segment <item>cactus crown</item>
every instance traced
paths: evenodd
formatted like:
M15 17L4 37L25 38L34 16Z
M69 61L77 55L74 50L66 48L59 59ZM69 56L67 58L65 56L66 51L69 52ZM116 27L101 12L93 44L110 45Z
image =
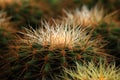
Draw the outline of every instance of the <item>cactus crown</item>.
M104 17L103 9L98 7L99 6L96 6L93 8L89 10L87 7L87 6L84 5L81 9L80 11L78 8L75 10L72 11L74 12L70 11L72 12L68 11L64 10L64 11L66 15L67 16L62 18L66 24L67 23L77 25L78 25L82 24L83 26L84 27L89 26L89 25L93 27L95 27L97 24L98 26L98 24Z

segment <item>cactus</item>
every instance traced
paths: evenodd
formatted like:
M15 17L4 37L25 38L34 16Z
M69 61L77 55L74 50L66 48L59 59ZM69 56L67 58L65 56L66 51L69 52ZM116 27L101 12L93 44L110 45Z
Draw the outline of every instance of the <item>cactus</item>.
M76 26L77 25L81 25L81 23L83 27L91 26L94 27L99 24L104 17L103 9L98 7L99 6L94 6L96 7L92 8L89 10L85 4L84 7L83 5L80 11L78 8L72 11L68 11L64 10L65 15L67 16L63 17L62 18L62 19L64 22L65 23L71 24Z
M62 17L62 19L64 22L65 23L71 24L74 25L79 25L83 24L83 27L88 27L94 29L93 32L93 36L99 36L99 35L103 37L104 37L105 40L108 41L108 45L104 48L107 49L107 53L108 53L118 58L117 56L120 56L120 38L119 40L120 36L120 32L119 34L120 28L118 22L120 21L116 20L115 22L115 18L118 17L119 10L113 12L105 15L104 10L102 8L98 8L97 6L93 8L90 10L85 6L84 6L80 9L82 10L77 9L72 12L64 11L66 15L66 17ZM119 60L119 58L117 62L120 63ZM112 54L115 53L117 54Z
M7 13L3 11L0 11L0 43L2 47L2 43L4 45L8 44L9 41L11 36L10 37L11 34L16 32L15 27L14 30L12 26L13 24L14 23L10 22L10 17L7 17Z
M62 67L71 67L75 65L75 61L77 61L83 63L86 61L92 60L96 60L96 62L99 58L100 57L104 58L108 56L110 56L105 53L103 48L106 43L101 38L97 39L93 38L91 34L91 31L88 32L87 28L83 28L80 26L76 27L72 27L72 26L68 24L64 25L65 24L60 24L54 23L57 25L51 25L50 27L49 23L45 22L41 27L43 28L33 29L31 26L30 29L26 28L25 27L25 32L19 32L25 37L20 37L19 45L15 45L18 46L19 46L18 51L16 54L18 56L9 59L11 68L11 72L12 72L10 77L13 79L26 79L24 80L31 79L52 79L53 76L59 75L59 74L61 71Z
M10 17L8 17L6 12L2 11L0 11L0 79L6 80L5 79L7 78L3 79L3 78L9 75L10 71L10 70L5 71L7 70L5 69L9 69L9 61L6 59L9 58L11 56L10 53L11 50L9 48L11 42L14 37L13 38L13 34L16 32L15 28L12 27L13 23L11 22L10 21Z
M76 66L78 66L70 69L65 68L64 71L64 77L62 76L63 79L68 80L119 80L120 78L120 68L116 68L115 63L111 63L107 64L104 62L99 61L98 64L92 63L94 62L89 62L82 65L77 62L76 61Z
M103 23L102 21L94 31L93 34L95 36L101 35L105 38L103 39L108 41L108 45L104 48L107 49L108 49L107 52L108 53L116 57L116 61L119 66L120 60L119 62L120 51L119 53L120 49L120 35L119 31L120 33L120 29L119 25L116 25L116 23L112 23L111 21L111 23L107 23L103 21Z
M41 15L42 13L40 8L38 6L32 5L32 3L28 0L22 0L24 1L18 0L10 0L10 4L6 4L9 2L7 2L9 0L3 1L4 7L1 5L0 4L0 8L5 10L11 17L12 15L12 19L11 20L15 22L16 22L17 26L20 27L21 30L21 26L30 24L31 25L35 25L39 24L39 19L40 21Z

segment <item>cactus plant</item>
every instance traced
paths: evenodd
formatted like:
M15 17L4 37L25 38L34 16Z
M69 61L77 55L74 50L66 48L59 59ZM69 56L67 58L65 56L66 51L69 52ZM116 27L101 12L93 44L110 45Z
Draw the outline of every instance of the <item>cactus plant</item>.
M93 35L96 36L100 35L100 36L104 37L105 40L107 40L109 45L108 45L104 48L109 50L108 51L107 53L111 54L116 57L119 58L118 56L120 56L120 42L119 37L120 39L120 32L119 34L120 28L118 23L120 22L114 18L118 17L119 11L119 10L113 12L105 15L105 13L102 8L98 8L97 6L93 8L90 10L85 6L83 6L81 10L77 9L72 12L64 11L65 12L67 16L66 17L62 17L62 19L64 22L65 23L71 24L74 25L78 25L83 24L84 28L85 27L91 26L88 28L92 28L94 29L93 31ZM119 64L119 60L118 58L118 62ZM115 53L117 54L112 54Z
M94 6L96 7L92 8L89 10L85 4L84 7L83 5L80 11L77 7L77 9L72 11L68 11L64 10L64 12L66 16L67 17L62 17L62 18L66 24L67 23L77 25L81 25L82 23L83 27L90 26L94 27L100 23L100 22L104 17L103 9L98 7L99 6Z
M120 68L116 68L115 63L104 64L106 63L104 62L99 61L98 64L92 63L94 62L89 62L82 65L76 62L76 66L78 66L70 69L66 69L65 67L64 71L66 75L67 76L63 77L63 79L68 80L119 80L120 78Z
M108 49L107 52L108 53L116 57L116 61L119 66L120 60L119 62L120 51L119 53L120 49L120 32L119 34L120 30L119 24L118 26L116 23L112 23L111 21L111 23L107 23L103 21L104 22L101 22L98 26L98 28L97 26L93 33L93 35L98 36L98 35L102 35L104 38L104 40L107 40L109 42L107 46L106 45L105 49Z
M10 37L11 34L16 32L15 27L14 30L12 26L13 24L14 23L10 22L10 17L7 17L7 13L3 11L0 11L0 35L1 39L0 37L0 42L1 46L3 44L7 45L5 44L8 44L8 40L9 42L11 35Z
M13 33L17 32L16 31L15 28L12 27L13 23L11 22L10 21L10 17L8 17L6 12L2 11L0 11L0 64L1 62L0 67L0 79L2 79L6 76L10 74L7 72L11 72L9 70L7 71L4 70L9 69L9 61L5 58L7 58L11 55L9 55L10 50L9 47L11 40L12 42L13 37ZM3 79L5 80L7 78Z
M34 25L32 24L36 25L39 24L39 21L41 17L41 13L42 14L41 10L38 6L32 5L32 3L28 0L21 0L23 1L19 0L10 0L10 3L12 4L6 4L8 0L2 1L5 3L3 3L5 7L2 7L2 5L0 5L0 8L5 10L11 17L12 15L12 19L11 20L15 22L16 22L17 26L19 27L23 26L24 25L29 25L27 24ZM21 24L22 22L22 25Z
M103 48L106 43L101 39L96 39L91 36L91 32L88 32L87 28L83 28L80 26L76 27L72 27L72 26L68 24L64 25L65 24L60 24L54 23L57 25L51 25L50 27L49 23L45 22L44 24L43 22L42 28L34 29L31 26L30 29L25 28L25 31L27 32L19 32L22 33L24 37L21 37L19 40L21 41L18 41L19 43L18 53L16 53L17 57L14 57L9 59L11 68L11 73L12 71L10 78L15 79L49 79L56 75L60 73L63 66L66 67L71 67L75 65L75 62L76 60L82 63L84 63L84 61L94 60L98 61L99 57L105 58L107 54L105 53Z

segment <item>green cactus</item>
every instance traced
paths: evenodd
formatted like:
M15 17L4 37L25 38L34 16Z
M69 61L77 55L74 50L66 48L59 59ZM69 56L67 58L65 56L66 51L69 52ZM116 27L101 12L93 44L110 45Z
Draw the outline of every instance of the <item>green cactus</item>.
M20 32L25 36L21 38L20 37L19 45L16 45L20 47L19 48L18 53L16 53L18 56L16 58L9 60L11 65L11 72L12 72L10 77L13 79L23 79L27 80L36 79L42 79L46 78L46 80L51 78L52 80L52 77L60 74L63 67L65 67L69 68L75 66L75 61L77 61L83 63L84 63L84 61L96 60L97 61L101 56L104 60L104 57L107 57L105 51L104 53L103 45L105 45L101 42L105 42L103 40L99 39L100 40L92 38L91 33L88 32L86 28L84 29L83 30L81 26L75 27L77 28L69 26L71 25L65 24L67 25L59 24L54 25L50 26L48 23L44 23L43 26L43 28L37 29L36 30L32 28L28 29L24 29L27 31L25 32Z
M101 22L98 26L98 28L97 26L93 33L93 35L97 36L100 35L101 35L105 38L103 39L108 41L108 45L104 48L107 49L107 53L109 53L111 55L115 56L117 60L116 61L119 66L120 61L119 63L119 61L120 51L119 53L120 49L120 28L117 24L116 26L116 23L111 23Z
M7 6L3 9L8 13L8 15L12 16L12 19L11 20L17 23L15 24L19 27L23 26L24 25L29 25L27 24L32 25L38 25L39 23L39 21L41 18L42 13L40 8L36 6L32 6L32 4L29 0L23 1L25 0L21 1L18 2L16 1L10 2L13 4L9 5L5 5ZM0 7L2 8L1 5Z
M0 79L3 79L4 77L4 80L7 78L4 76L8 76L10 72L9 65L9 60L6 59L8 58L12 55L9 54L10 49L9 48L10 43L14 37L13 38L13 33L15 33L13 28L10 26L12 25L10 21L9 22L9 17L7 17L5 12L1 11L0 14L0 64L1 62L0 67ZM6 70L7 69L9 70Z
M109 54L114 56L117 57L119 63L120 63L119 60L120 52L119 53L120 49L120 32L119 34L120 28L118 23L120 22L117 20L116 21L116 17L118 19L118 17L119 10L113 12L106 15L105 14L104 10L103 9L98 7L98 6L95 7L90 9L90 10L85 6L84 6L80 9L82 10L77 9L70 12L71 11L64 11L67 16L68 17L62 17L63 20L66 25L66 23L74 25L81 25L82 23L83 27L85 27L94 28L93 32L93 36L102 36L107 42L108 40L108 46L107 44L104 48L108 51L106 52L109 53Z
M94 62L89 62L82 65L80 63L76 62L76 66L78 66L70 69L65 68L64 71L64 76L62 76L63 80L65 79L66 80L119 80L120 79L120 75L119 71L120 73L120 68L116 68L115 63L113 64L114 63L110 63L106 65L106 63L104 62L99 61L96 65ZM57 79L60 80L62 79Z

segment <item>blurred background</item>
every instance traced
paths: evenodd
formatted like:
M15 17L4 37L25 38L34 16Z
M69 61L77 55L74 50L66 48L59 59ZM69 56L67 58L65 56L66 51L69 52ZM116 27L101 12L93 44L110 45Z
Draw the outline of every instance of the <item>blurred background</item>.
M39 24L40 20L42 17L46 17L48 19L49 17L58 18L63 14L63 9L65 9L69 10L77 8L81 8L81 6L86 5L87 5L89 9L90 8L94 7L95 5L99 5L99 6L104 8L105 9L105 13L108 13L113 11L118 10L120 9L120 0L0 0L0 10L2 10L8 13L6 14L9 16L10 16L12 21L16 22L16 25L19 26L32 25L34 26Z

